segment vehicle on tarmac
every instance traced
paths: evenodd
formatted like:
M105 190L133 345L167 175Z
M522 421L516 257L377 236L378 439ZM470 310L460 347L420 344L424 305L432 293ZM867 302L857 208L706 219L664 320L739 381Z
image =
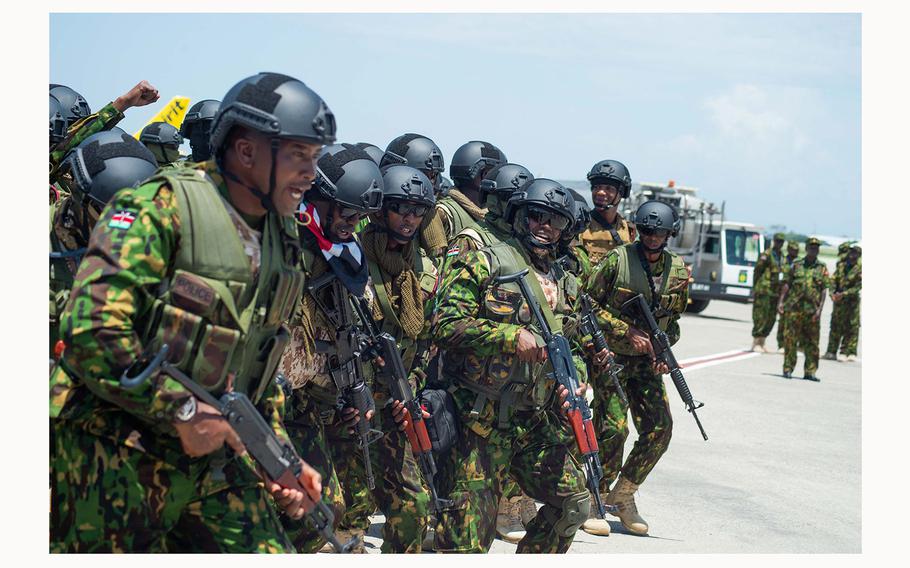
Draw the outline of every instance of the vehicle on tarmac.
M677 185L672 180L665 184L645 182L633 183L630 195L622 204L624 216L629 219L641 204L649 200L663 201L675 207L680 216L681 226L677 235L671 239L668 248L682 257L691 271L689 313L698 313L704 310L711 300L722 300L746 303L750 301L753 282L753 270L760 254L764 249L763 228L749 223L727 221L724 216L724 201L720 206L699 197L696 188Z

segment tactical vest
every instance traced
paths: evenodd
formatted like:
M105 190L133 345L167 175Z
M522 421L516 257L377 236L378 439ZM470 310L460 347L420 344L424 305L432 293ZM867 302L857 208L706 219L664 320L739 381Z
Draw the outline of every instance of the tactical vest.
M613 308L614 313L618 313L624 303L640 293L643 294L649 305L653 305L651 291L646 273L640 261L634 244L628 244L616 249L615 253L619 255L616 278L613 288L606 294L606 306ZM662 282L658 289L660 312L655 317L660 328L666 331L672 316L682 313L685 309L685 297L682 292L687 284L689 276L682 258L665 248L660 259L663 263ZM616 352L624 355L641 356L625 341L612 341L611 348Z
M255 404L273 378L290 333L282 324L287 320L301 295L304 278L297 266L299 255L296 228L291 218L282 219L270 212L265 219L261 236L261 258L258 277L254 282L249 259L222 197L213 182L201 176L201 171L186 167L159 171L152 180L171 186L177 200L180 223L177 255L172 274L163 282L149 312L137 326L144 345L155 352L165 343L169 346L168 360L216 396L224 391L228 374L233 375L233 390L247 394Z
M445 352L444 369L456 385L477 393L472 414L479 414L488 401L500 401L500 426L507 421L511 410L528 410L541 407L555 388L555 383L546 376L552 369L552 364L537 365L520 361L514 353L501 353L485 358L478 358L474 354L450 351ZM493 284L494 278L527 269L531 271L527 278L531 289L545 314L550 311L546 299L529 262L522 255L519 241L510 239L482 249L490 261L490 280L480 299L480 310L476 317L503 323L516 324L538 330L539 326L529 312L527 322L518 315L525 302L517 283ZM574 301L578 293L576 280L553 263L554 274L560 291L556 309L551 312L556 315L570 314L569 303ZM553 333L562 332L561 320L555 316L550 323Z
M630 243L634 240L632 225L620 215L618 215L612 231L599 223L596 219L592 219L590 226L579 236L589 254L592 265L597 265L608 252L622 245ZM620 240L618 242L614 236L614 231Z
M444 211L447 215L451 228L451 236L453 237L468 227L475 228L477 225L477 221L458 203L452 197L444 197L436 202L436 206ZM455 239L451 238L450 242Z

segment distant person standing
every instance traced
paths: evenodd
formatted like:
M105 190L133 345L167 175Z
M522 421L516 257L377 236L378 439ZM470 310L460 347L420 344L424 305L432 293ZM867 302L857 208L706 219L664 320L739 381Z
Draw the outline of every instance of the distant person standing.
M776 317L776 307L781 285L783 260L782 250L785 238L784 233L777 233L773 235L772 247L761 254L754 269L753 276L753 308L752 313L753 325L752 334L753 338L752 351L758 351L769 352L765 345L765 341L774 325Z
M781 282L785 281L789 272L798 257L799 251L799 243L793 240L789 240L786 247L787 253L782 268ZM776 340L777 341L778 353L784 353L784 340L785 318L781 317L778 320Z
M614 160L602 160L594 165L586 177L591 185L591 192L594 208L591 212L591 221L587 229L580 236L580 240L589 253L591 265L596 265L610 250L634 241L636 237L636 227L618 213L618 205L622 199L628 197L631 189L631 178L628 168L623 164Z
M856 357L860 319L860 296L862 281L861 247L854 243L849 249L843 261L838 264L830 288L834 305L831 320L828 346L823 359L835 360L840 347L847 361L855 361Z
M819 239L812 237L806 241L806 256L796 261L784 281L777 312L784 317L786 326L784 340L785 349L783 369L784 378L791 378L797 357L797 349L801 348L805 352L804 379L817 382L820 380L815 375L818 366L820 318L825 298L825 292L829 284L829 275L825 264L818 261L818 254L821 243Z

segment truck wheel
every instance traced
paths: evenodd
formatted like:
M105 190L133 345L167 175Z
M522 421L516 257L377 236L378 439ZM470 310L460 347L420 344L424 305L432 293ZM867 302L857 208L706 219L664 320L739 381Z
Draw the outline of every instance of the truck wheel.
M700 313L705 310L711 300L705 299L693 299L690 304L688 304L685 311L688 313Z

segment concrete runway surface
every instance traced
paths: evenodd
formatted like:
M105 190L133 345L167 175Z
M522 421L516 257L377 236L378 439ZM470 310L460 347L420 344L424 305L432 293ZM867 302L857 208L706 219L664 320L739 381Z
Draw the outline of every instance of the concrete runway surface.
M820 384L802 380L803 357L800 353L792 381L781 377L783 354L755 354L743 352L751 346L751 305L714 301L701 314L682 316L682 338L674 350L695 399L706 403L698 412L710 440L703 441L693 418L688 415L668 375L665 379L675 420L671 446L636 495L639 512L650 523L650 535L641 538L626 532L617 518L608 515L612 534L604 538L579 531L569 552L577 553L861 553L861 361L850 363L821 360L818 372ZM375 515L366 538L368 553L379 552L383 515ZM822 314L820 350L823 355L827 342L831 309L830 297ZM513 553L517 547L497 539L490 550L494 553ZM635 426L631 426L625 456L635 440ZM768 348L775 348L776 326L767 340Z

